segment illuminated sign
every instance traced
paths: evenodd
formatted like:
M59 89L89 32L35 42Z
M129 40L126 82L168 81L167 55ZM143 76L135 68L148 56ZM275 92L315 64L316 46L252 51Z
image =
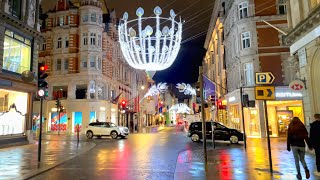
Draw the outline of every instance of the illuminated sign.
M276 92L275 96L278 98L288 98L301 97L303 96L302 93L296 92Z
M233 96L229 98L228 101L231 102L235 101L237 99Z

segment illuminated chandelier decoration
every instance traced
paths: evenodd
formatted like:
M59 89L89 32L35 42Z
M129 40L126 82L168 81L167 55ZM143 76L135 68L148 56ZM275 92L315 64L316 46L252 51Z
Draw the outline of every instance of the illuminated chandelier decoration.
M120 46L124 56L127 61L129 65L136 69L151 71L156 71L163 70L171 66L176 58L180 48L182 29L181 17L179 22L175 21L175 17L176 15L174 11L170 10L170 18L159 17L162 13L162 9L157 6L154 10L155 17L142 17L144 13L144 8L139 7L136 12L138 19L128 21L128 14L129 13L125 12L120 22L118 30ZM146 21L150 22L150 20L155 20L155 28L149 25L143 27L141 22ZM167 22L168 26L164 26L161 30L159 25ZM137 23L138 25L137 29L133 29Z
M174 105L168 110L171 111L175 111L177 113L184 113L191 114L192 110L184 103L181 103Z
M160 83L157 85L153 85L149 88L148 92L144 95L144 98L147 98L149 96L154 96L164 93L168 88L167 83Z
M177 82L176 87L179 91L180 92L182 92L186 95L196 95L196 89L192 87L191 86L190 84L182 83L178 83Z

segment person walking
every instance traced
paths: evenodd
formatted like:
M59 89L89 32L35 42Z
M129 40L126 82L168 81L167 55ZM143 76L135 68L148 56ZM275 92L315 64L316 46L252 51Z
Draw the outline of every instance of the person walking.
M315 151L316 159L316 165L317 169L314 172L314 173L316 176L320 176L320 114L315 114L314 116L315 120L312 124L311 122L310 133L310 142L312 147Z
M305 161L305 141L306 141L309 148L311 146L308 139L308 134L307 130L304 125L300 120L298 117L293 117L293 118L290 123L288 128L287 139L287 150L290 151L292 150L295 161L295 163L296 169L298 174L296 176L298 180L302 179L300 168L299 159L302 164L305 171L306 177L308 179L310 178L310 174L309 170Z

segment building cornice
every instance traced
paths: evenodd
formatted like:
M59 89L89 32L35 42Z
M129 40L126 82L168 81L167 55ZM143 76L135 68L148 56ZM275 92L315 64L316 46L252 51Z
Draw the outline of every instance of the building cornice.
M2 20L6 23L18 29L22 32L27 34L39 40L39 41L43 41L45 39L41 32L38 31L32 27L31 27L22 21L11 16L2 11L0 11L0 15L1 19L0 20Z
M289 45L297 41L302 37L315 28L320 24L320 5L319 5L309 13L308 17L302 21L291 30L284 38L284 43Z

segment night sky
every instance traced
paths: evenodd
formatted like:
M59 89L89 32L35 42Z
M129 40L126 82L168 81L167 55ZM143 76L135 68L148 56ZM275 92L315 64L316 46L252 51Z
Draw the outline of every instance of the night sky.
M163 82L174 83L181 82L192 83L197 81L198 77L198 68L204 56L205 51L203 47L207 29L208 29L210 18L213 8L214 0L101 0L106 2L108 10L115 9L117 15L120 19L125 11L129 13L129 20L137 17L135 14L137 8L140 7L144 8L145 12L145 16L149 16L153 15L153 10L155 6L159 6L163 11L162 16L168 17L170 9L173 9L177 15L177 17L181 16L182 21L186 21L183 25L182 41L186 40L197 35L203 35L182 44L177 59L171 67L165 70L157 72L153 78L157 82ZM45 12L50 5L51 7L53 1L43 0L42 4Z

